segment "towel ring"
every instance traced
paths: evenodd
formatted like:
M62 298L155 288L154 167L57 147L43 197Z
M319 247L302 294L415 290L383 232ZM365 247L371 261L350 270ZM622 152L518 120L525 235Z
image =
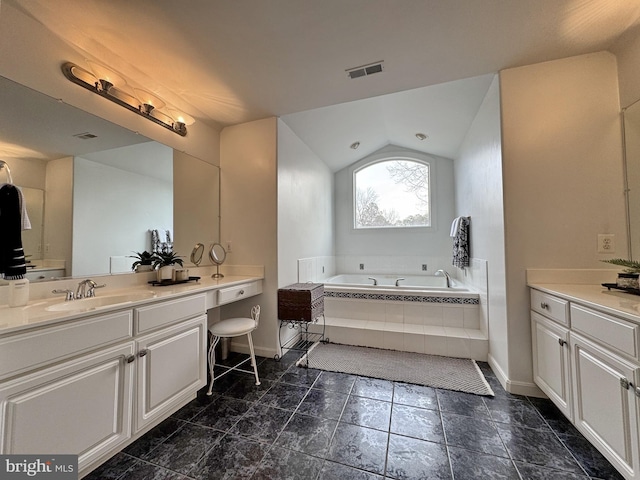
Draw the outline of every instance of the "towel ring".
M10 170L8 163L2 160L0 160L0 170L5 169L7 178L7 183L12 184L13 182Z

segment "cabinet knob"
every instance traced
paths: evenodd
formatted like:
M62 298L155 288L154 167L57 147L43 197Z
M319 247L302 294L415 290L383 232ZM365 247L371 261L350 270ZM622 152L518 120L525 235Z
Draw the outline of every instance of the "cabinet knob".
M640 397L640 387L635 387L635 395L638 397Z
M549 305L547 303L543 302L541 302L540 307L543 309L548 309L549 307Z
M561 338L560 339L559 337L558 342L560 346L564 346L568 343L566 341Z
M139 350L138 355L139 357L143 357L147 355L150 352L146 349L144 349L140 351Z
M245 291L244 290L240 290L239 293L239 295L244 295Z
M134 355L130 355L125 358L126 362L127 363L131 363L135 360L135 356Z
M621 387L627 390L628 390L630 386L632 386L629 381L629 380L623 377L621 378L620 379L620 383Z

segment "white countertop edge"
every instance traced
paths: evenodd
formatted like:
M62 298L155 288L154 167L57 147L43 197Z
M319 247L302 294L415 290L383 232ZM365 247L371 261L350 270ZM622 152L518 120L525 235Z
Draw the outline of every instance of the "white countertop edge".
M167 286L154 286L150 284L142 283L121 288L102 289L96 291L96 297L143 291L153 291L156 295L151 298L100 307L95 309L75 311L47 311L46 307L56 303L65 302L60 296L32 300L24 307L10 307L6 305L0 305L0 335L12 334L30 329L66 322L86 317L107 314L111 312L126 309L130 309L162 300L176 299L185 296L203 293L248 282L262 280L264 276L240 275L229 275L215 280L209 276L201 277L201 280Z
M573 284L539 283L528 283L529 287L560 297L566 300L592 308L596 310L623 318L637 324L640 324L640 296L616 290L609 290L604 286L597 284Z

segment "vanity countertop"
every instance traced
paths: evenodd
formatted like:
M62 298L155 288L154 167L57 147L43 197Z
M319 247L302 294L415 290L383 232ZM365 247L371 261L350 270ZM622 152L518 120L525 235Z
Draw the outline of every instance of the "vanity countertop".
M617 290L609 290L601 285L585 284L565 284L529 283L529 287L554 295L558 296L567 300L587 306L603 312L618 316L633 322L640 324L640 296Z
M96 297L129 294L140 292L153 292L155 296L145 299L81 310L65 311L50 311L46 309L52 305L63 303L64 299L59 296L48 298L32 300L25 306L12 308L7 305L0 305L0 335L18 332L24 330L98 314L102 314L117 310L128 309L163 300L167 300L193 294L211 292L223 288L254 281L263 280L262 276L241 275L227 276L215 279L208 276L202 277L197 281L166 286L154 286L142 283L124 288L106 288L97 290Z

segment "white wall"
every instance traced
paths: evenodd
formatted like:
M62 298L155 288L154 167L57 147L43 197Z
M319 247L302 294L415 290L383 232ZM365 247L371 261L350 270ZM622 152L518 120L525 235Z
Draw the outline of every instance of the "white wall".
M222 182L221 197L221 237L225 246L227 241L232 241L232 251L227 254L226 265L264 265L265 275L262 295L221 307L221 318L248 315L253 304L261 304L261 315L260 326L253 336L256 352L261 355L272 356L276 353L277 337L277 291L278 285L277 234L277 122L275 117L225 128L221 133L221 178ZM238 342L246 341L238 337Z
M501 71L500 76L501 90L506 264L509 366L508 373L515 385L530 385L532 381L532 366L528 292L525 278L526 268L605 268L600 260L608 256L596 253L597 233L616 234L617 254L625 254L627 250L625 230L620 113L618 97L616 59L611 53L601 52Z
M81 158L77 156L74 160L73 204L73 240L72 275L78 276L110 273L109 256L125 257L135 251L149 250L149 229L158 228L165 228L173 231L173 183L137 174ZM169 155L167 159L170 170L172 163L172 150L167 148Z
M66 264L66 275L70 275L72 264L72 237L73 193L73 156L47 162L46 169L45 198L44 227L44 237L43 242L45 246L44 256L45 260L64 260Z
M452 244L449 234L451 223L455 215L454 194L453 160L447 159L393 146L387 146L371 155L335 174L336 242L336 256L349 256L347 263L365 263L365 272L369 271L367 265L375 262L365 257L380 256L402 256L415 258L415 273L425 273L420 270L421 263L428 263L430 274L436 270L436 258L448 258L451 264ZM429 161L432 166L431 176L432 220L432 228L355 230L353 226L353 170L370 161L395 156L393 155L408 156ZM395 273L411 273L407 271Z
M278 285L282 287L298 281L297 259L309 257L330 256L334 255L333 234L334 214L333 201L334 188L332 172L295 134L282 120L278 120L278 279Z
M471 215L470 241L473 258L487 260L486 278L469 278L470 283L487 284L485 298L481 298L481 304L487 306L490 352L491 362L508 375L508 329L506 309L505 259L501 140L499 79L496 75L461 146L455 161L456 201L457 215ZM470 268L469 275L473 276L478 269Z
M622 107L626 107L640 99L640 26L636 26L621 37L611 49L616 56L618 66L618 70L620 97L620 103Z
M189 261L192 250L196 243L201 243L205 245L205 252L202 265L206 265L209 248L215 242L219 241L220 204L220 168L184 153L173 150L173 199L174 251L183 257L185 267L191 265Z

